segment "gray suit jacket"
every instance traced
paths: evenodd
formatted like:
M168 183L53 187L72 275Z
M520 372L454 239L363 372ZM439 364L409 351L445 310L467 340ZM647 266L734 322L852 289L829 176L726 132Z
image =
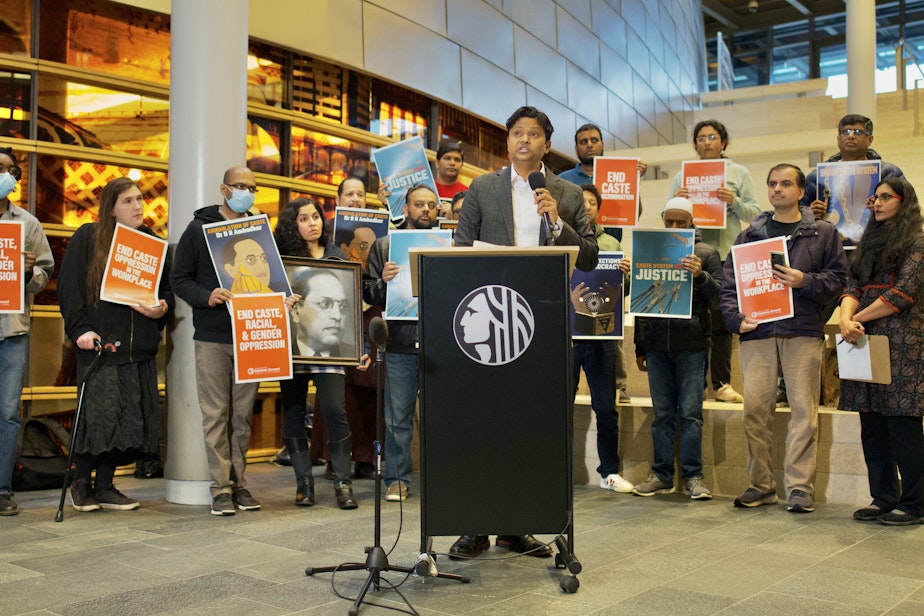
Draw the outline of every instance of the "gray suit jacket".
M510 166L500 170L482 175L473 180L464 201L454 239L456 246L471 246L476 239L493 244L511 246L515 244ZM598 252L593 223L588 219L584 206L582 190L575 185L560 179L550 171L546 170L546 187L558 204L558 213L564 227L554 244L578 246L580 250L575 265L579 270L591 271L597 266Z

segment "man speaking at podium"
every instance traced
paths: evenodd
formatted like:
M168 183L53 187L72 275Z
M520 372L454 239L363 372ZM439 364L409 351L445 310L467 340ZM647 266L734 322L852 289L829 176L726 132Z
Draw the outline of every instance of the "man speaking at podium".
M508 156L511 164L498 171L483 175L473 180L463 204L454 238L456 246L472 246L476 240L498 245L512 246L567 245L580 247L575 267L588 272L596 267L598 251L593 224L586 215L582 191L574 184L561 180L544 166L542 159L550 149L553 127L546 114L533 107L525 106L516 110L506 122ZM533 556L551 557L551 549L531 535L502 535L497 537L497 545ZM490 547L488 535L463 535L450 547L450 557L469 558L477 556Z

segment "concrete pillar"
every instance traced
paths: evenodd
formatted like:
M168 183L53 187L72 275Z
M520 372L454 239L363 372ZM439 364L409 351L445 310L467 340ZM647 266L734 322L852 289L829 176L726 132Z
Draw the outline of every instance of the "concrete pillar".
M876 62L876 37L877 33L875 0L846 0L846 36L848 87L847 114L859 114L869 117L875 124L876 118L875 74Z
M247 57L248 45L248 0L173 0L171 11L170 142L169 180L169 242L172 251L197 208L220 202L219 184L227 167L244 164L246 153ZM166 501L197 506L211 503L209 487L211 480L208 472L196 386L192 314L191 308L178 297L174 328L169 333L170 352L167 367L167 401L168 411L166 477Z

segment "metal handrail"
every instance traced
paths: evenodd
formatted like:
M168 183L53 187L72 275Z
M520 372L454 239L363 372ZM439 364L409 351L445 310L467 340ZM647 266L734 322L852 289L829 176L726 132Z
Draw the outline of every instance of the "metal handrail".
M903 50L907 50L910 57L914 62L916 68L922 79L924 79L924 72L921 68L921 63L916 56L911 45L910 46L903 36L899 39L899 43Z

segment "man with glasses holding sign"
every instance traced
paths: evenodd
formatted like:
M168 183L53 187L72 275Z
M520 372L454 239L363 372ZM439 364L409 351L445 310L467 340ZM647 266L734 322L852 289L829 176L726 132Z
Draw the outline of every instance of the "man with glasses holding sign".
M838 125L837 144L839 153L827 159L826 163L869 160L879 161L880 167L879 178L872 181L869 187L874 187L877 183L890 178L904 178L903 173L898 166L881 160L881 156L870 147L873 141L873 122L867 117L856 114L850 114L841 118ZM805 193L799 205L811 207L816 219L828 220L829 199L818 195L818 169L809 173L806 179Z
M203 229L205 224L245 218L252 206L257 189L254 173L246 167L231 167L225 172L219 188L223 198L221 204L198 209L176 246L171 282L175 294L191 306L193 310L196 379L199 403L202 414L206 454L211 477L212 515L227 516L235 514L235 510L260 510L261 504L247 491L244 475L250 438L253 404L257 393L258 382L235 383L231 316L225 303L233 299L232 290L222 288L212 261ZM249 256L256 266L263 251L237 250L245 242L235 242L234 264L246 263Z

